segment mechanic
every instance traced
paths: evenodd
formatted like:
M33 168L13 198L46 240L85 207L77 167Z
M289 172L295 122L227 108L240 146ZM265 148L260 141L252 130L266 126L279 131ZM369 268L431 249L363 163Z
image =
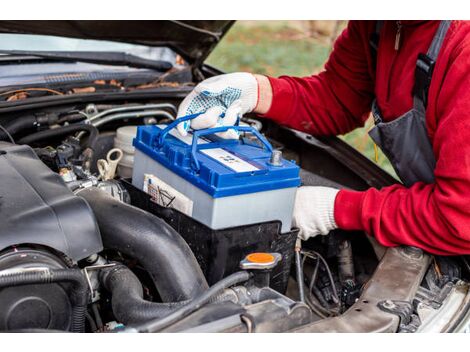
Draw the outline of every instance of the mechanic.
M276 78L248 73L233 73L210 78L202 82L185 98L180 107L178 116L201 112L206 112L190 124L195 129L234 124L242 114L255 112L280 124L314 135L332 135L343 134L363 125L372 110L375 127L368 133L389 159L403 183L385 187L379 190L372 188L365 191L340 190L326 187L301 187L297 194L294 216L294 225L300 228L300 237L304 240L320 234L327 235L332 229L362 230L376 238L384 246L410 245L440 255L470 254L470 21L351 21L337 40L323 72L306 78L283 76ZM184 135L189 126L181 124L177 128ZM229 132L223 137L236 139L235 131ZM225 118L219 119L220 113L225 113Z

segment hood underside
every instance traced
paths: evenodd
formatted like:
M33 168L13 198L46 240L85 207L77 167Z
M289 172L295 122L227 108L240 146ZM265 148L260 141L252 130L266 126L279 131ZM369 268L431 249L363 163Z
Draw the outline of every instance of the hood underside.
M190 63L200 63L208 56L215 46L235 21L223 20L201 20L199 21L0 21L0 33L37 34L86 39L114 41L150 46L165 46L173 49Z

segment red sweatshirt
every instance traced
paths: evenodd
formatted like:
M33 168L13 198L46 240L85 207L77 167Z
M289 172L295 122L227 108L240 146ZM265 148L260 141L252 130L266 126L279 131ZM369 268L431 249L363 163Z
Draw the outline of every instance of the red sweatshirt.
M427 129L437 162L435 172L436 184L426 184L419 182L407 189L402 185L395 185L378 190L372 188L363 192L341 190L335 200L335 219L339 227L348 230L364 230L385 246L412 245L438 255L470 254L470 21L453 21L448 31L437 60L429 92L429 99L426 115ZM377 71L372 68L369 38L375 27L375 21L352 21L338 39L323 72L314 76L302 78L289 77L269 78L273 89L273 104L266 115L284 125L316 135L330 135L343 134L363 125L369 114L372 101L375 95L385 121L393 120L412 108L412 91L416 61L419 53L426 53L438 26L438 21L402 21L402 27L399 48L395 50L397 21L386 21L381 33L377 59Z

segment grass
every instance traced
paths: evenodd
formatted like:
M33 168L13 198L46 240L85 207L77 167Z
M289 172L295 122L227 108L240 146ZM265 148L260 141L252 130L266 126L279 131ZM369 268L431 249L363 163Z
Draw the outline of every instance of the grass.
M330 51L330 46L324 40L307 35L299 26L285 21L272 21L268 22L251 23L237 22L210 56L206 62L227 72L244 71L274 76L286 75L299 76L306 76L321 71ZM370 118L365 126L340 137L370 159L375 161L375 155L374 144L366 132L373 126ZM392 175L396 176L387 158L379 150L377 163Z

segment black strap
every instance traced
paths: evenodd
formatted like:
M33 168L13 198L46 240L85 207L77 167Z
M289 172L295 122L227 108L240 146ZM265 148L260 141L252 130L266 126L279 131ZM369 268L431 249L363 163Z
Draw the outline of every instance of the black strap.
M376 68L377 58L378 49L380 36L380 32L383 26L384 22L385 21L379 20L377 22L376 20L375 30L371 35L369 41L371 47L371 51L372 63L374 69Z
M437 31L429 48L427 54L420 53L417 60L415 72L415 82L413 90L413 95L415 98L415 106L418 102L419 108L427 108L428 93L436 61L446 34L451 22L452 21L441 21Z
M419 53L415 70L415 83L413 89L414 102L415 108L422 110L426 109L427 103L428 93L436 60L443 42L451 21L444 20L446 21L441 21L438 29L428 50L427 54ZM379 20L376 21L375 30L371 35L369 42L371 47L372 62L374 69L376 69L378 48L379 47L380 33L385 21Z

